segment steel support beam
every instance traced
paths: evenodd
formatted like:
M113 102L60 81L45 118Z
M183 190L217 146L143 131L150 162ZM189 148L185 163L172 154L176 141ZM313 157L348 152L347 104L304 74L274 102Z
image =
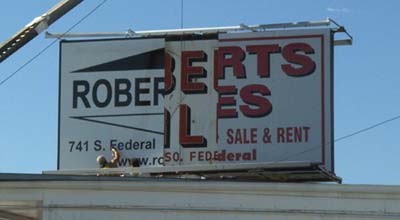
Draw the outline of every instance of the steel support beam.
M23 28L13 36L0 45L0 63L6 59L37 36L44 30L46 29L57 20L84 0L63 0L56 5L44 14L36 18L29 23Z

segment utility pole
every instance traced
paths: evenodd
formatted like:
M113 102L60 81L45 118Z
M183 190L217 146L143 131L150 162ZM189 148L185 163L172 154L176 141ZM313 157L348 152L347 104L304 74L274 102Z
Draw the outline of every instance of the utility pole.
M23 28L13 36L0 45L0 63L6 59L15 52L37 36L44 30L45 30L52 24L61 17L67 13L76 6L84 0L62 0L56 5L48 11L42 15L36 18L29 23Z

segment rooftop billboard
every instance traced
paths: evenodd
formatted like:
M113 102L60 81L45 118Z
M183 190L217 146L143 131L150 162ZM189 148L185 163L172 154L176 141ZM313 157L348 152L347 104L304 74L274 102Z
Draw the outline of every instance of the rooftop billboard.
M61 41L60 48L59 150L58 169L97 168L96 157L100 155L111 156L109 148L114 147L122 154L118 166L130 166L133 159L138 159L141 167L177 167L197 165L202 166L233 164L273 164L288 167L292 163L304 162L318 164L326 170L333 172L333 110L332 34L330 29L302 29L259 32L226 33L197 36L92 40L76 41Z

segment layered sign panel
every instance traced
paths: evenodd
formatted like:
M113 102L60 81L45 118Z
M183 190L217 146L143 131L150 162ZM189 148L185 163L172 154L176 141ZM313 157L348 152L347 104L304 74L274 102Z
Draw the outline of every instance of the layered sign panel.
M59 169L97 168L96 157L101 154L110 157L110 148L115 146L121 153L120 166L130 166L132 159L137 159L142 167L152 167L197 165L204 166L219 164L272 164L288 166L292 163L304 162L317 164L329 171L333 171L332 56L332 34L330 29L296 30L214 34L201 36L191 35L180 37L117 39L61 42L60 77Z

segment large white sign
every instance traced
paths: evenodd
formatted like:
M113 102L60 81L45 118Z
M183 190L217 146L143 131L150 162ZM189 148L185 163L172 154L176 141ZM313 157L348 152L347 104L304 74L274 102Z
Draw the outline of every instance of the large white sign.
M171 93L166 93L165 104L170 121L165 125L170 125L170 148L166 148L165 157L166 165L237 163L277 163L310 162L322 165L328 170L332 170L332 153L331 70L331 31L325 30L278 31L271 32L223 34L214 40L182 41L166 42L166 51L177 64L172 74L176 79L175 88Z
M222 34L214 36L156 39L67 42L61 44L60 131L60 169L95 167L95 157L104 151L96 151L96 141L101 139L102 149L121 145L122 159L121 165L128 165L129 158L139 158L142 166L162 165L167 166L254 163L288 164L302 162L318 164L333 172L332 113L332 38L330 29L310 29L306 30L276 31ZM76 150L70 142L83 143L89 142L88 150ZM158 60L157 52L162 52L162 61ZM119 101L126 105L119 106Z
M163 66L164 58L164 39L159 39L136 40L86 41L61 42L61 47L59 129L59 169L97 168L96 157L103 154L109 161L111 158L110 148L115 147L121 154L120 166L128 166L131 158L162 158L152 161L148 161L148 165L157 166L162 164L163 146L163 118L164 111L163 104L164 71Z

